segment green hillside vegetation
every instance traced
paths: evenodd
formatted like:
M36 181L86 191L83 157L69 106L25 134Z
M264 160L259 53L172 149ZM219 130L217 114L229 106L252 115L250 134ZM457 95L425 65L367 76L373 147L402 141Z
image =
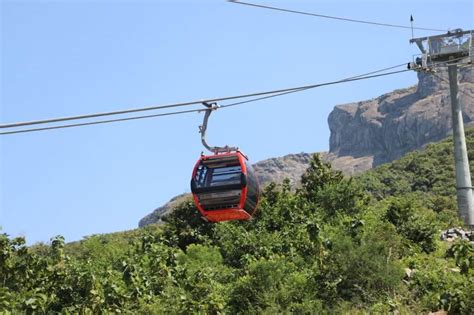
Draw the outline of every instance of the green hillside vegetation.
M474 310L474 249L467 241L443 242L439 241L439 230L459 225L454 199L454 170L452 152L452 142L448 140L438 144L429 145L425 150L409 154L400 160L380 167L355 178L346 178L315 155L302 179L301 188L292 188L287 180L281 185L270 184L266 189L257 214L252 221L209 224L201 219L191 200L184 201L165 218L166 224L126 232L91 236L79 242L66 244L61 236L54 237L50 243L26 247L24 238L10 238L5 234L0 236L0 313L80 313L84 314L109 313L178 314L201 313L260 313L264 314L285 313L388 313L397 311L403 314L420 313L445 309L451 314L472 314ZM474 160L474 129L468 132L471 162Z
M367 172L360 176L363 185L379 200L389 196L397 196L415 192L421 192L439 196L455 196L455 168L453 152L453 144L451 137L446 140L439 143L432 144L428 144L424 150L409 153L399 160L386 164L382 165L375 169ZM466 131L466 139L471 170L474 170L474 128L471 128ZM471 178L474 173L471 172Z

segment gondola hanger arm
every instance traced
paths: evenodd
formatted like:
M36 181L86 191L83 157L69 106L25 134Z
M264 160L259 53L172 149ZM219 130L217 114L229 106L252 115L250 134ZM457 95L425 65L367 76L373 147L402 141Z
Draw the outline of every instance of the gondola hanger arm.
M238 151L238 147L231 147L227 145L223 147L213 146L211 146L207 143L206 138L206 134L208 121L210 116L212 112L218 109L219 107L216 102L211 103L203 102L202 104L206 107L205 112L205 113L202 125L199 126L199 131L201 135L201 141L204 147L208 150L215 154L232 152L233 151Z

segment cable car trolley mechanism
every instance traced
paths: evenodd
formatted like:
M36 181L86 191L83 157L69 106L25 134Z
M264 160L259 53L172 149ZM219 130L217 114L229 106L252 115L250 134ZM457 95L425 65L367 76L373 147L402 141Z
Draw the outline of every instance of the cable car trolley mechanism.
M202 103L206 106L203 124L199 128L201 135L201 141L205 148L213 153L212 155L205 155L202 153L194 168L191 181L191 189L196 207L202 215L204 219L210 222L217 222L233 220L250 220L257 207L260 197L260 192L258 180L246 156L236 147L213 147L208 145L205 138L208 120L211 113L219 107L215 104Z
M408 69L427 71L437 64L453 61L459 61L466 58L467 63L472 63L474 60L473 37L474 31L472 30L463 31L462 29L456 29L445 34L411 39L409 43L416 43L422 54L414 56L414 61L408 64Z

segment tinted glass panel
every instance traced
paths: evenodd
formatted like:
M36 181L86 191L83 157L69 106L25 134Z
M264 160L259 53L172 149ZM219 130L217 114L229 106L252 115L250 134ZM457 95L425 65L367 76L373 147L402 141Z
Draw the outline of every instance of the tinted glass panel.
M197 188L214 187L232 185L237 185L241 184L241 169L240 165L236 166L232 166L213 168L208 167L204 165L200 165L197 171L194 179Z
M233 166L231 167L226 167L213 169L212 172L211 179L209 185L214 186L229 185L240 184L241 180L241 166Z

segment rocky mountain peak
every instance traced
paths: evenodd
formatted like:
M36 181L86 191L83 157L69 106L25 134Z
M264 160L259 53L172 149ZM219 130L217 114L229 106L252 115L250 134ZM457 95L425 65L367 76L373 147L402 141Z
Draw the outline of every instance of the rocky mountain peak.
M415 86L391 92L370 100L336 106L329 116L328 121L331 133L330 140L330 153L335 154L339 157L346 156L360 157L365 156L373 156L373 166L397 159L406 153L417 149L430 142L438 141L446 137L451 129L451 111L447 71L439 69L435 76L427 73L418 73L419 83ZM460 69L459 97L464 113L464 120L467 125L474 120L474 108L472 100L474 95L474 82L471 68Z

